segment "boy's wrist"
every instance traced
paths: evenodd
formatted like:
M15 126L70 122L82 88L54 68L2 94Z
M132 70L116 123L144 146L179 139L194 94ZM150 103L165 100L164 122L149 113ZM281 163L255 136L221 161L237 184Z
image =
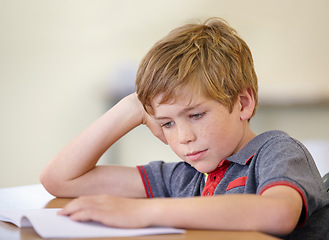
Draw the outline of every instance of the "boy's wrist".
M143 107L138 98L136 93L132 93L123 99L123 101L126 101L126 109L127 113L137 125L140 125L144 123L145 114L146 114Z

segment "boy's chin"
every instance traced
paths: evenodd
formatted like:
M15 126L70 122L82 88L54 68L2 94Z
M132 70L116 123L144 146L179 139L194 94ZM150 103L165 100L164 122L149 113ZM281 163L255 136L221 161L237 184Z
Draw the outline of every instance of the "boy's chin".
M192 166L198 171L202 173L206 173L206 174L211 172L215 170L216 170L218 165L211 166L210 167L208 163L207 165L205 164L191 164L191 166Z

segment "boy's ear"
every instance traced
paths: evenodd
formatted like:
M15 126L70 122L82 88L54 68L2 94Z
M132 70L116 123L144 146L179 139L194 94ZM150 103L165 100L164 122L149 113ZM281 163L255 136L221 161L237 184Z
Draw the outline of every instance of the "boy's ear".
M243 120L249 120L252 116L255 106L255 102L253 92L251 88L248 88L239 95L240 116L240 119Z

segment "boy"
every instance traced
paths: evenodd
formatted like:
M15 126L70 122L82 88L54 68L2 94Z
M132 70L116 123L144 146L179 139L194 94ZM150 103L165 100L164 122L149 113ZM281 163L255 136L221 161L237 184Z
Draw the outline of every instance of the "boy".
M170 34L154 45L141 62L136 79L137 92L124 98L58 153L43 171L41 181L48 191L57 197L79 197L64 207L60 214L70 216L73 220L84 221L91 220L117 227L143 227L155 225L202 229L255 230L277 235L286 235L309 220L312 213L328 204L328 199L321 178L309 153L302 144L280 131L272 131L257 135L253 133L249 125L249 120L255 113L257 102L257 79L254 69L251 53L247 45L227 23L214 17L203 24L190 24L174 30ZM146 124L155 136L170 146L183 161L176 163L152 162L147 165L135 168L119 166L96 166L97 161L106 150L121 137L140 124Z

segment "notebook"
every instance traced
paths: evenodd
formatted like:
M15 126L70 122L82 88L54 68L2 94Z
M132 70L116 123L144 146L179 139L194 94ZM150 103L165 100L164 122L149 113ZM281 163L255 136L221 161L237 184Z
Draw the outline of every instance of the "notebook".
M114 228L106 226L100 223L92 222L76 222L65 216L56 215L60 209L0 209L0 221L9 222L20 228L29 228L33 227L38 235L43 238L85 238L108 237L118 237L141 236L146 235L169 234L177 234L184 233L186 230L167 227L154 227L134 229L130 229Z

